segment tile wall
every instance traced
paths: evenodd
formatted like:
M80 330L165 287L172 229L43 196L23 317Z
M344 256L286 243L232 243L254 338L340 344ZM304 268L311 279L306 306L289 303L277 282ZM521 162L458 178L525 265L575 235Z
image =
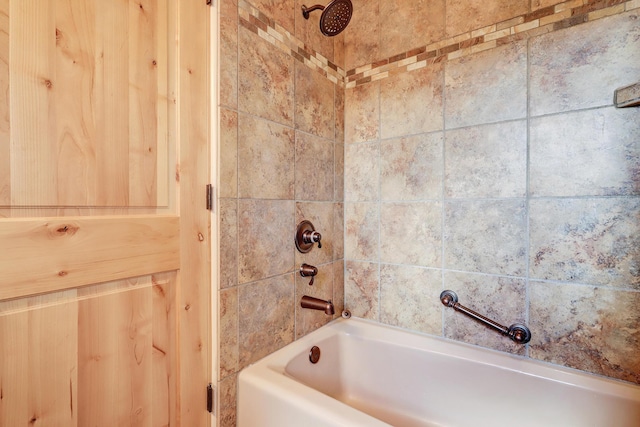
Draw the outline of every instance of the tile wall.
M462 10L453 2L432 0L434 14L446 16L445 30L432 29L433 34L419 33L416 38L398 37L402 44L390 48L383 1L354 2L366 10L369 29L378 24L379 38L369 32L345 38L346 61L345 196L345 305L353 314L396 326L499 350L640 384L640 210L640 108L614 109L614 90L640 80L640 2L538 1L468 1ZM444 288L457 291L461 303L506 325L525 321L534 335L528 346L518 345L441 304L438 296ZM354 55L360 38L368 37L370 57ZM416 10L401 17L408 29L425 14ZM409 12L416 2L396 2L394 7Z
M312 17L316 22L304 23L290 1L223 1L219 2L220 14L220 185L219 194L221 242L220 313L220 369L219 374L220 426L234 426L236 417L237 374L241 369L331 320L324 312L300 309L299 302L304 294L334 301L338 317L343 307L344 289L343 235L344 71L335 65L334 40L317 36L318 16ZM310 219L322 236L322 249L316 248L304 255L296 251L294 241L296 226L303 219ZM314 265L320 270L313 287L297 273L304 262ZM311 42L317 51L306 47Z
M219 426L235 426L236 375L242 368L330 320L322 314L298 309L302 294L334 299L338 311L345 305L356 315L412 330L454 339L629 381L640 382L640 228L640 109L613 109L613 90L640 80L640 1L600 0L468 0L463 8L454 0L354 0L353 21L341 36L327 39L317 31L319 12L306 22L299 13L303 0L220 0L220 203L221 229ZM535 336L528 347L518 346L441 305L437 297L444 288L454 289L464 304L507 324L524 320ZM303 256L294 250L293 234L298 221L309 218L323 234L323 248ZM296 272L303 261L319 266L320 273L312 289Z

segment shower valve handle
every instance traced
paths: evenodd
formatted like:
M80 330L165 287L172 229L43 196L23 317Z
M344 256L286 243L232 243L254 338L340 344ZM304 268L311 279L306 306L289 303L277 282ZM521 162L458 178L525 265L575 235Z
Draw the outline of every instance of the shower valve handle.
M304 232L302 238L303 238L303 242L309 244L318 243L318 248L321 248L321 237L322 237L320 233L316 231L309 231L309 230Z

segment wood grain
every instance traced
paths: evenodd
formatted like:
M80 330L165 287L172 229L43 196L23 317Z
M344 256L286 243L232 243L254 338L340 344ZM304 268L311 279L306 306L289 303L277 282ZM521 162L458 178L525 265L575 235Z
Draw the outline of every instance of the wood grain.
M133 217L85 217L0 220L0 269L3 273L3 279L0 285L0 300L64 289L164 271L180 269L179 218L175 216L138 216Z

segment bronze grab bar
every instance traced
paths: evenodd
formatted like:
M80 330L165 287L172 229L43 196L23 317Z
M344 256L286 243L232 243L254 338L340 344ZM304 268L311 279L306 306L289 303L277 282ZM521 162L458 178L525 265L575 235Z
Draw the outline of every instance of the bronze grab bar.
M508 328L472 310L458 303L458 296L454 291L446 290L440 294L440 300L443 305L454 308L454 310L459 311L480 322L498 331L502 334L507 336L516 343L525 344L529 342L531 338L531 333L528 327L523 324L514 324L509 327Z

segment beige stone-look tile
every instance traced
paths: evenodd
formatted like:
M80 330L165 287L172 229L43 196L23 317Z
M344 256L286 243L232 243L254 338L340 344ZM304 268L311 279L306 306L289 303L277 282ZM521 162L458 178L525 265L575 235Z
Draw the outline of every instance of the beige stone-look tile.
M295 306L295 316L296 322L295 335L297 340L331 321L334 317L325 313L324 311L315 310L301 307L300 303L303 296L308 296L325 300L332 300L333 296L333 278L334 270L331 264L326 264L318 266L318 274L314 277L314 281L313 285L309 285L310 277L303 277L296 273L295 281L296 285ZM337 310L335 305L333 309Z
M326 201L333 200L334 196L334 151L335 145L333 141L297 131L295 145L295 198L298 200L305 200Z
M446 272L444 279L444 288L452 290L458 295L459 303L507 327L516 323L526 323L526 284L525 279L509 278L466 273ZM497 350L521 355L525 355L525 346L516 343L496 330L487 327L464 314L443 306L445 311L444 320L444 333L447 338Z
M618 87L637 82L640 71L640 64L637 59L637 52L640 52L640 38L639 11L621 14L546 34L532 39L530 43L530 111L533 116L613 104L613 91Z
M295 0L295 34L297 39L303 42L305 46L309 46L329 60L333 62L335 60L334 55L334 42L333 37L324 36L320 30L319 23L322 11L314 11L309 14L309 20L305 19L302 13L302 5L309 7L316 3L312 1L304 0Z
M219 377L224 378L238 372L239 351L238 334L238 288L232 288L221 290L219 294L219 326L220 336Z
M294 0L245 0L269 18L274 21L288 31L289 33L294 34L295 30L294 22L297 17L297 13L301 13L300 9L295 8L296 5Z
M529 0L494 0L489 2L482 0L469 0L462 2L455 0L446 0L446 26L447 36L451 37L456 35L483 27L498 22L504 21L520 15L526 14L529 10Z
M527 111L527 55L526 42L518 42L450 61L445 66L445 125L447 129L480 124L525 118Z
M241 114L238 119L238 156L239 170L238 175L239 183L238 188L239 198L284 199L294 199L294 187L295 133L292 129L275 123L251 116Z
M380 275L380 321L385 324L436 335L442 335L442 305L439 300L439 296L442 289L442 270L424 268L412 266L403 266L382 264Z
M344 200L345 170L345 144L335 144L334 151L334 200L340 201Z
M600 198L587 199L530 200L530 277L540 279L563 281L593 285L599 285L640 290L640 198Z
M240 111L255 115L289 126L293 126L294 112L294 61L293 57L282 52L277 48L242 26L239 32L239 70L238 107Z
M336 311L335 318L340 317L345 307L344 303L345 291L344 281L345 273L345 264L344 260L338 260L331 264L333 269L334 280L333 285L333 301Z
M536 118L531 120L530 167L531 184L530 191L533 196L593 196L636 195L640 193L640 109L617 109L611 107Z
M345 203L345 258L349 259L366 260L377 260L379 256L379 211L378 204L370 203Z
M532 11L533 11L558 4L565 2L567 0L531 0L531 7Z
M219 90L220 104L232 108L237 108L238 98L238 9L236 1L223 1L220 5L220 13L219 26L220 24L219 38L220 54L218 55L220 75L219 78Z
M334 216L333 237L334 241L333 250L333 260L339 260L344 258L344 203L334 203Z
M367 64L371 63L380 58L380 36L379 31L371 31L379 27L380 16L379 5L380 0L352 0L353 8L353 14L349 25L344 31L344 47L345 69L349 70Z
M440 132L410 137L381 141L381 200L414 200L441 199L442 195L443 165L443 136Z
M343 31L342 33L336 36L332 37L333 41L334 57L334 64L341 68L342 70L346 70L345 55L345 32Z
M311 221L314 226L315 230L321 234L321 249L316 243L310 251L304 254L294 249L295 253L296 271L302 263L306 263L318 266L332 261L335 244L335 234L334 227L335 223L333 202L298 202L296 205L296 225L305 220ZM295 235L296 229L295 228L289 233L293 241Z
M350 201L371 201L379 199L380 166L379 153L380 147L378 142L373 143L351 144L345 146L345 182L344 186L345 200Z
M238 113L221 107L220 112L220 123L219 132L220 138L219 142L220 146L220 180L219 197L237 197L238 187Z
M524 199L451 201L445 204L445 231L444 244L445 268L465 271L517 276L524 276L526 272L526 239L527 227L526 204Z
M380 258L382 262L416 265L430 267L442 267L442 204L438 202L430 202L394 203L383 203L381 207L380 222Z
M344 88L336 85L334 88L334 100L335 104L334 108L335 114L335 142L343 144L345 141L345 98L346 96Z
M380 6L380 58L387 58L414 48L427 45L445 38L445 0L398 0L396 1L381 1Z
M294 266L294 255L295 247L294 240L296 223L294 223L295 215L295 205L292 201L252 200L239 200L238 226L239 264L239 283L245 283L292 271Z
M380 88L381 138L388 138L441 130L443 126L442 108L443 104L443 71L444 67L441 63L413 71L397 74L381 81Z
M521 197L525 197L527 180L527 122L523 120L460 129L447 132L445 144L445 196L453 198Z
M333 141L335 137L335 123L334 112L335 108L334 91L336 85L321 74L305 65L296 62L295 67L296 78L295 101L295 122L296 128Z
M237 421L237 373L218 382L218 392L219 412L218 416L219 424L218 422L219 427L236 427Z
M637 356L640 349L640 293L595 287L563 284L555 284L532 281L530 292L530 327L532 331L532 339L530 343L530 357L541 360L640 384L640 360Z
M380 311L379 304L379 283L378 264L374 263L353 261L347 261L345 271L345 309L349 310L353 316L379 321L379 315Z
M238 203L236 199L219 199L220 230L220 289L232 287L238 285L238 209L237 205Z
M360 86L346 90L345 103L345 144L370 141L379 139L380 134L380 81Z
M243 368L265 356L285 346L294 340L295 319L294 300L294 274L286 274L239 287L239 367Z

